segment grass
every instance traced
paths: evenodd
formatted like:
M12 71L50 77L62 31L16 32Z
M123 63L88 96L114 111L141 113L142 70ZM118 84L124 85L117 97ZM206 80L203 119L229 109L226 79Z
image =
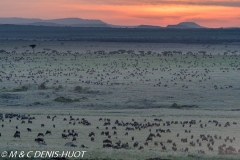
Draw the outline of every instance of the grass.
M7 121L0 122L5 124L2 132L0 151L8 148L12 149L35 150L52 150L56 149L63 150L74 148L65 148L64 144L72 139L61 139L61 134L64 129L75 129L79 134L77 145L85 144L89 146L87 159L95 158L120 159L144 159L158 157L173 159L235 159L239 157L229 156L217 156L217 146L223 144L224 140L217 141L214 147L214 152L207 151L205 142L201 149L206 149L206 155L201 155L196 154L199 147L192 148L189 154L179 152L171 152L171 144L166 144L168 149L165 153L158 147L151 144L143 150L133 149L132 145L131 136L143 144L149 132L149 128L138 131L129 131L129 137L125 136L125 127L118 127L117 139L112 136L114 142L120 139L124 142L129 142L131 146L130 150L121 150L103 149L101 141L107 137L99 136L100 132L105 130L98 118L111 118L111 126L116 119L130 122L134 119L143 123L145 118L152 124L154 118L162 118L166 121L178 120L182 121L194 119L206 123L207 127L200 129L199 125L183 128L179 125L153 127L152 132L159 128L165 129L170 128L173 132L161 135L163 136L155 141L165 141L170 138L176 141L179 147L185 147L190 145L180 143L175 134L180 131L181 138L189 137L194 133L194 141L201 134L220 134L224 137L229 136L235 136L237 140L230 144L237 148L240 146L239 127L231 126L227 128L216 128L213 124L207 123L209 119L215 119L223 124L227 122L240 121L240 117L238 112L239 104L238 70L240 63L239 55L234 56L229 53L238 49L239 45L232 45L227 49L222 45L214 45L210 47L199 45L171 44L140 44L106 43L67 42L62 45L58 42L36 42L37 46L34 54L22 47L31 43L23 41L19 42L11 41L2 45L4 51L0 56L1 58L10 57L3 65L1 75L8 77L14 72L17 78L7 80L2 77L0 97L0 113L28 113L37 117L33 124L22 124L14 118L11 123ZM69 119L69 115L80 118L85 118L91 122L92 126L73 125L63 121L63 117ZM39 132L44 132L51 129L53 136L44 136L47 143L47 147L37 145L33 140ZM21 139L12 139L17 124L21 133ZM88 135L92 131L96 132L95 142L91 142ZM46 115L58 115L54 121L46 119ZM25 127L31 127L34 132L28 133ZM184 133L184 129L191 129L191 134ZM184 54L171 54L177 50ZM45 128L40 127L41 122L45 124ZM16 53L11 52L17 45ZM10 88L14 88L11 92L5 93ZM21 86L31 86L27 90ZM224 52L229 54L223 57ZM57 128L52 128L54 123ZM141 55L135 54L141 51ZM195 105L199 107L188 107ZM44 48L51 48L45 51ZM167 53L162 56L162 52ZM97 125L100 129L96 130ZM187 53L191 51L192 55Z
M2 138L0 151L8 148L11 150L19 150L19 144L24 151L35 150L57 150L61 151L72 150L87 150L86 159L96 158L103 159L107 157L114 159L120 159L143 160L150 158L158 157L172 159L184 159L188 160L199 159L238 159L238 157L230 156L217 156L217 147L222 144L225 143L238 149L239 143L238 139L239 127L232 125L229 127L218 127L216 128L214 124L208 122L208 120L216 120L223 124L228 121L232 124L233 121L240 122L240 117L230 118L225 117L219 118L219 115L227 115L227 112L194 110L189 110L169 109L165 108L161 109L134 109L118 110L120 111L113 110L106 112L106 110L93 110L73 108L67 108L63 109L55 108L42 108L28 109L14 109L8 108L2 111L5 113L10 113L14 110L14 113L24 113L36 117L32 124L21 124L21 120L14 118L9 123L7 118L3 123L4 125L4 130L1 130ZM155 129L170 129L172 133L161 133L162 137L160 138L154 138L153 142L149 142L149 146L144 146L144 150L134 149L132 146L134 142L130 140L132 135L135 137L135 141L139 141L140 145L144 145L145 139L149 134L148 128L140 130L129 131L129 136L124 136L126 131L124 126L117 126L117 136L112 136L111 140L115 143L119 140L123 142L128 142L130 146L129 150L121 149L117 150L111 149L102 149L102 140L107 138L99 134L103 131L106 131L103 125L104 121L99 121L100 116L102 118L110 118L112 123L109 127L109 132L112 133L111 127L115 125L114 123L116 119L126 122L131 122L133 118L136 122L147 123L155 123L154 119L159 118L163 119L160 126L151 127L153 133L155 133ZM190 136L194 134L194 142L202 133L212 135L216 134L222 136L222 140L215 140L214 151L212 152L206 149L207 142L201 142L203 143L202 147L191 147L187 144L179 142L181 138L188 138L190 141ZM89 148L78 148L64 147L64 144L71 141L71 137L67 139L62 139L61 134L64 129L73 129L79 134L76 143L79 147L82 143ZM162 151L160 146L153 146L154 141L160 142L161 141L166 142L167 139L171 139L177 143L178 151L174 153L171 149L171 144L163 143L167 146L167 151ZM166 121L178 120L179 121L191 120L193 119L197 120L197 124L190 127L187 125L183 128L181 124L168 126L161 125ZM76 123L76 125L70 124L66 121L63 121L63 117L69 119L70 114L75 118L84 118L91 122L92 126L86 126ZM49 129L53 135L43 136L48 146L40 146L35 143L34 139L39 132L44 132ZM12 134L16 131L15 126L18 125L21 135L21 139L14 139ZM236 141L232 143L224 141L225 136L236 137ZM94 142L90 141L88 134L93 131L96 133ZM190 147L189 153L182 153L179 149L183 147ZM205 151L207 155L198 155L196 151L200 149ZM199 122L200 118L203 124L208 124L202 130L199 126ZM165 115L152 117L153 113L161 113ZM55 114L57 117L53 120L46 118L49 114L52 118ZM191 134L185 134L184 129L191 130ZM32 129L31 133L26 130L27 126ZM180 133L180 138L175 137L177 132ZM228 112L232 115L237 114L233 111ZM96 126L99 126L100 130L96 130ZM40 127L41 124L45 124L45 127ZM55 124L56 128L51 127ZM212 115L210 118L207 114ZM194 115L194 113L198 113L198 115Z

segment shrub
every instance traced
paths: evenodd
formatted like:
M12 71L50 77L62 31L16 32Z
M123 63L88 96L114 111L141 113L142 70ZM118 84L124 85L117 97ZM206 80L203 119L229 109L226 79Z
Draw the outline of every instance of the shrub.
M58 97L54 99L54 101L59 102L65 102L70 103L68 102L72 102L74 101L70 98L60 97Z
M27 91L28 89L28 87L27 86L23 86L20 88L16 88L12 90L12 92L16 92Z
M80 102L82 100L88 100L88 98L86 97L76 98L74 99L62 97L58 97L54 99L54 101L59 102L68 102L66 103L75 102Z
M72 101L76 102L80 102L80 99L75 99Z
M63 88L63 86L61 85L57 85L59 86L54 89L57 90L57 91Z
M80 99L87 100L89 98L85 97L81 97Z
M0 53L6 53L6 51L4 50L0 50Z
M45 86L45 82L41 83L38 87L38 89L43 90L47 89L46 84Z
M83 90L83 92L87 93L90 92L90 87L85 87Z
M73 89L77 92L80 93L94 93L94 91L90 90L90 87L84 87L84 88L81 86L77 86Z
M109 91L108 94L113 94L113 92L111 91Z
M40 105L41 103L37 101L37 102L32 103L35 105Z
M73 89L76 91L80 93L82 93L84 91L83 87L79 86L77 86Z
M176 103L174 103L169 107L172 108L181 109L182 107Z

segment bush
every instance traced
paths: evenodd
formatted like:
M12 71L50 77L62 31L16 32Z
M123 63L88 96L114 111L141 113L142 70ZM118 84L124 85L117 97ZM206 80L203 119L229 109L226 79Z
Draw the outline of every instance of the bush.
M169 107L172 108L180 109L183 108L179 105L175 103L174 103Z
M72 101L76 102L80 102L80 99L75 99Z
M194 105L179 105L175 103L174 103L169 107L171 108L178 109L182 109L186 108L187 109L193 108L197 108L200 106Z
M0 98L7 99L18 99L21 97L16 94L6 93L5 93L1 95L0 94Z
M63 88L62 84L61 86L60 84L59 86L54 89L57 90L57 91Z
M16 88L12 90L12 92L16 92L27 91L28 89L28 87L27 86L23 86L20 88Z
M62 97L58 97L54 99L54 101L59 102L69 102L67 103L72 102L73 102L73 100L69 98Z
M88 100L88 98L86 97L77 98L73 99L69 98L66 98L62 96L60 97L58 97L54 99L54 101L59 102L71 103L72 102L80 102L82 100Z
M37 102L32 103L35 105L40 105L41 103L37 101Z
M38 89L43 90L47 89L46 84L45 86L45 82L41 83L38 87Z
M86 87L84 88L80 86L76 86L74 89L76 92L81 93L92 93L95 91L91 91L90 88L91 87Z
M73 89L76 91L80 93L82 93L84 91L83 87L79 86L77 86Z

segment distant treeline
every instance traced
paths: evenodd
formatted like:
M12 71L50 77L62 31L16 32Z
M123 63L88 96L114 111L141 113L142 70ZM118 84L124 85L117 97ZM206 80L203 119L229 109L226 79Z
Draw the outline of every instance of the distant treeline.
M52 27L42 26L8 25L0 25L0 39L19 39L28 40L32 39L39 40L61 40L84 41L89 41L112 42L131 42L166 43L205 43L209 44L220 43L225 43L240 42L240 29L236 28L228 29L176 29L162 28L158 29L146 28L104 28L68 27Z

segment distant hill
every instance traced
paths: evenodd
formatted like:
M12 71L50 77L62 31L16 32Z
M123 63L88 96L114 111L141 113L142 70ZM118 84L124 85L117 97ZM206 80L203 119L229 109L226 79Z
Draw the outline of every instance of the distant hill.
M168 25L167 28L177 28L182 29L180 28L184 29L187 28L185 29L194 28L206 28L202 26L201 26L194 22L182 22L176 25Z
M145 25L140 25L135 27L136 28L143 28L156 29L163 28L159 26Z
M150 29L159 29L166 28L185 29L189 29L193 28L195 29L208 28L203 26L202 26L194 22L182 22L178 24L170 25L168 25L165 27L151 25L141 24L143 25L131 26L117 25L109 24L100 20L94 19L71 18L64 18L45 20L37 18L21 18L17 17L5 18L1 18L0 16L0 25L3 24L18 25L22 25L41 26L60 27L97 27L106 28L104 27L113 28L131 28ZM233 28L240 28L240 27L226 27L230 29Z
M73 18L64 18L56 19L46 20L35 18L22 18L14 17L12 18L0 18L0 24L5 24L24 25L43 26L53 26L66 27L64 26L73 27L102 27L121 28L145 28L154 29L165 28L165 27L158 26L148 25L130 26L124 26L108 24L100 20L89 19ZM206 28L199 25L194 22L181 22L181 23L174 25L168 25L166 28L177 28L182 29L187 28L185 29L192 28Z
M92 20L77 18L66 18L47 20L38 19L20 18L0 18L0 24L8 24L23 25L27 25L44 26L62 26L79 27L110 27L108 24L100 20Z
M65 25L74 26L89 25L94 25L99 26L97 25L104 26L102 25L108 26L107 23L104 22L100 20L90 20L86 19L74 18L63 18L61 19L45 20L44 21L44 22L57 23L55 24Z
M61 26L59 24L46 22L32 22L34 23L30 23L20 24L23 25L28 25L41 26Z

